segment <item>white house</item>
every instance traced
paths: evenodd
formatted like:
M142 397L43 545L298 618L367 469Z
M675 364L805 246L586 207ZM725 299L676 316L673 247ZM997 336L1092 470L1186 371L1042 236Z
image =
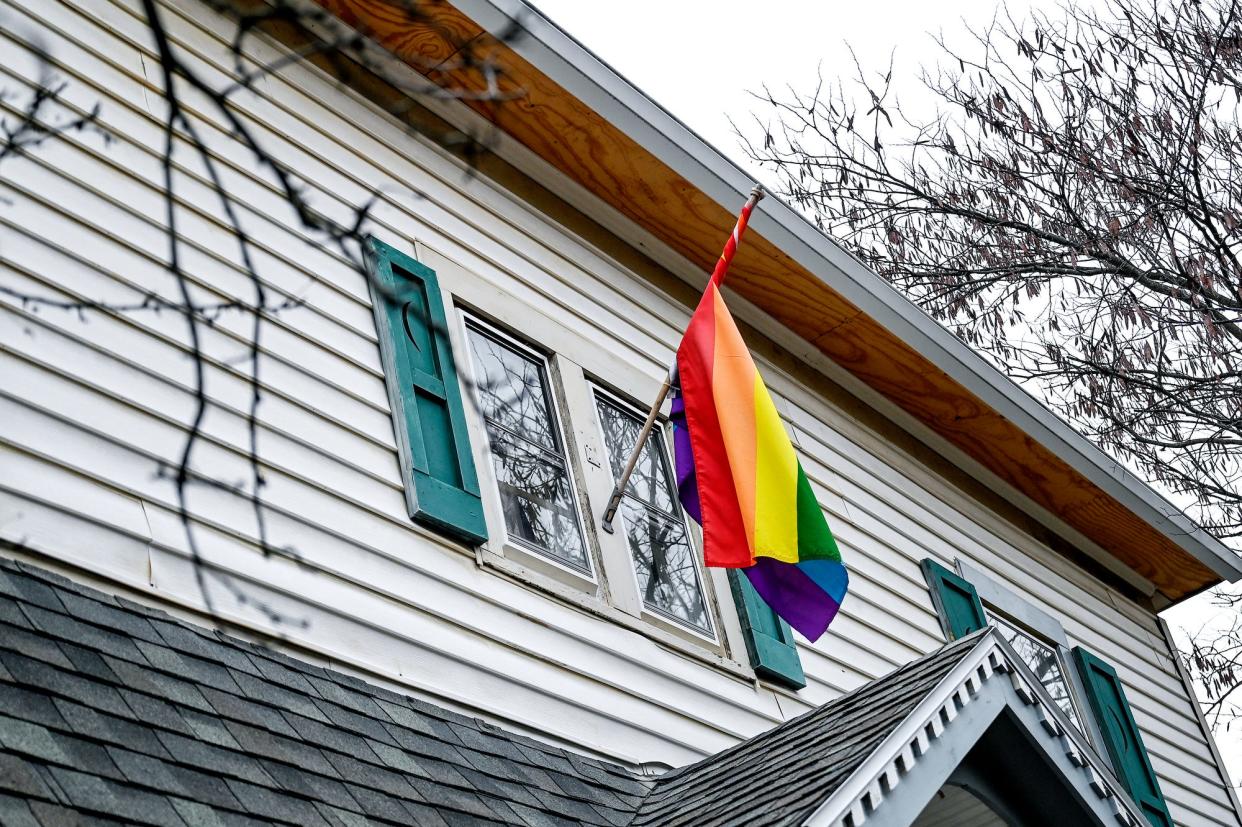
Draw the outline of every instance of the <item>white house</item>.
M852 587L830 632L813 644L794 636L740 582L701 566L697 535L672 496L666 439L652 439L613 534L600 529L600 513L750 183L744 172L520 0L429 2L411 17L393 0L324 0L337 21L369 35L372 60L342 83L312 61L287 59L303 34L280 26L231 51L238 24L201 0L154 2L178 52L216 89L247 67L280 65L233 102L248 130L305 185L314 209L339 220L373 195L369 281L301 226L269 172L201 94L183 86L187 118L203 136L249 236L272 311L263 318L256 431L268 552L263 551L250 490L249 369L250 315L227 312L200 324L205 411L184 518L170 474L187 442L198 383L185 316L150 305L181 300L167 266L163 83L143 0L3 0L0 4L0 106L10 119L43 76L36 49L47 51L67 116L99 107L97 131L69 131L0 164L0 738L0 824L134 823L673 824L1239 824L1239 808L1158 611L1242 572L1238 559L775 198L760 204L725 290L849 565ZM180 256L196 302L208 305L255 297L203 163L182 142L174 155ZM457 92L478 88L477 72L451 60L465 42L496 59L506 99L423 94L428 80ZM442 139L447 128L485 135L487 152L470 160ZM48 302L105 304L67 313Z

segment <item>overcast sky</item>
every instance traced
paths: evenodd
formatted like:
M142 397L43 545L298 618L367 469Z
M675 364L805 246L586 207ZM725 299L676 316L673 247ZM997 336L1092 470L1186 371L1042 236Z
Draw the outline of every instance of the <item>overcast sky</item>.
M578 0L532 0L541 11L720 150L744 164L728 118L740 123L758 108L749 94L766 84L776 89L789 84L800 90L812 89L821 66L825 79L853 78L856 72L849 46L868 70L885 70L891 55L895 55L895 84L904 99L918 96L917 67L935 62L940 52L933 38L942 31L950 41L960 43L966 22L977 28L989 24L997 8L997 0L944 0L938 3L891 0L820 2L781 0L718 0L631 0L619 15L616 7ZM1008 7L1015 16L1029 8L1030 0L1013 0Z
M813 88L820 71L826 80L851 79L857 74L849 46L867 71L886 71L891 55L894 62L894 86L908 110L931 105L917 78L920 66L934 65L942 53L934 38L941 33L949 43L964 44L967 26L984 28L997 12L997 0L876 0L835 2L784 0L633 0L621 6L576 0L531 0L548 17L725 154L753 171L739 148L729 118L741 125L761 109L749 94L766 84L775 90L790 85L802 92ZM1166 620L1177 630L1227 622L1229 616L1212 607L1206 595L1166 613ZM1242 777L1242 727L1217 739L1235 780ZM1053 10L1057 0L1011 0L1007 9L1017 19L1034 7Z

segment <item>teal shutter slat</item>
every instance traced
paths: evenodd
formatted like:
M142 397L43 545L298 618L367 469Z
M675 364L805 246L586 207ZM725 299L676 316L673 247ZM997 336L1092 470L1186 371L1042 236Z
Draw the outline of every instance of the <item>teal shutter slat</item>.
M806 683L791 628L763 601L746 576L735 570L729 570L729 578L735 603L737 607L751 664L758 676L797 689L804 687Z
M948 640L955 640L986 627L987 621L982 604L974 587L968 581L931 559L923 559L921 567Z
M382 357L405 481L407 504L412 518L474 545L486 540L486 527L442 298L434 271L411 257L379 241L371 240L372 292Z
M1085 691L1104 740L1107 751L1119 778L1154 827L1173 827L1173 823L1120 681L1113 667L1082 647L1074 647L1073 657L1080 674Z

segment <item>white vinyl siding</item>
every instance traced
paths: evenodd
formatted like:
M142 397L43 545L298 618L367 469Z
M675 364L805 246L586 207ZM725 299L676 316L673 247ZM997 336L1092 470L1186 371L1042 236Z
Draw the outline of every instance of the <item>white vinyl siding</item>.
M918 565L920 558L963 559L1059 620L1068 636L1117 666L1176 822L1189 825L1238 825L1155 618L956 488L937 472L787 371L791 359L756 341L756 357L851 570L851 591L829 634L799 649L809 685L798 694L753 683L735 664L688 656L635 629L480 566L472 552L411 523L407 515L367 285L330 250L311 247L279 194L196 94L186 93L189 111L207 135L250 232L268 291L302 303L265 321L259 429L270 537L298 554L261 555L249 501L227 490L195 485L188 502L202 552L220 572L304 626L280 627L293 652L562 743L624 761L681 764L728 746L939 647L943 641ZM299 173L317 208L339 219L378 192L375 235L436 268L449 299L539 340L583 389L596 376L634 400L652 398L690 310L515 196L475 176L365 102L307 67L294 65L237 100L258 137ZM156 472L179 453L194 402L184 319L170 312L72 314L28 307L4 295L0 302L0 533L42 561L57 560L176 610L197 611L201 602L170 483ZM83 111L99 102L101 124L115 140L74 133L2 165L0 181L0 285L54 297L130 302L150 291L174 298L175 285L162 266L166 253L159 159L162 109L154 58L137 0L0 0L0 87L27 87L39 72L13 31L37 32L51 52L68 101ZM200 472L225 481L247 478L246 316L225 313L204 335L208 412L194 462ZM199 302L253 297L202 169L182 145L177 176L186 266ZM232 61L229 28L196 0L167 0L166 21L209 82L223 83ZM566 419L579 468L605 456L593 421L576 413ZM244 627L266 628L267 619L212 585L216 609ZM584 520L604 503L598 473L581 499ZM764 318L731 299L738 321L766 329ZM707 581L728 605L728 587L714 570ZM279 52L255 43L251 57L270 62ZM736 620L723 616L724 634L737 647ZM589 394L579 394L574 412L590 409Z

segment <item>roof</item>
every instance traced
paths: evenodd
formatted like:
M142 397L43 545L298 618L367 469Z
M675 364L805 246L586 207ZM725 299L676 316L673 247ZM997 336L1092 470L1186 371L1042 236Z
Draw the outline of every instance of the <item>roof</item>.
M179 621L160 611L83 586L34 566L0 558L0 824L60 826L80 819L163 825L290 823L301 826L371 824L644 827L817 824L858 827L880 807L919 811L1002 709L1025 721L1028 735L1010 742L1036 745L1039 766L1055 767L1090 806L1111 808L1112 822L1138 827L1135 806L998 634L989 629L944 647L824 706L700 762L652 779L617 765L575 754L237 638Z
M292 823L300 826L369 824L464 825L621 825L627 823L651 782L619 766L586 758L242 640L173 619L164 613L78 585L46 570L0 558L0 824L57 826L75 823L74 815L139 824L184 825Z
M871 820L884 824L911 824L946 783L986 789L989 774L1020 782L1006 793L1021 800L1004 802L1004 791L987 797L997 806L1021 813L1042 805L1048 823L1101 824L1148 827L1146 818L1085 739L1069 723L1035 677L994 628L987 628L946 646L817 709L721 753L660 777L640 806L633 827L796 827L860 827Z
M968 638L948 645L929 656L906 665L850 693L719 754L662 776L644 801L633 824L637 827L651 825L719 827L799 824L848 778L936 685L971 651L975 640Z
M1240 558L1084 438L787 205L770 198L756 212L730 271L728 286L967 457L967 472L983 470L1009 484L1019 507L1076 545L1080 534L1104 551L1085 549L1137 588L1178 600L1224 579L1242 578ZM741 169L522 0L461 0L432 4L415 17L391 13L392 0L322 0L346 22L372 34L388 50L437 82L471 89L485 82L471 62L444 62L469 40L494 56L502 71L501 86L525 99L521 103L466 100L466 104L572 183L557 192L657 260L668 261L670 252L699 271L680 274L698 285L717 257L751 181ZM639 228L638 234L592 205L602 202ZM524 34L498 43L492 34L514 31Z

